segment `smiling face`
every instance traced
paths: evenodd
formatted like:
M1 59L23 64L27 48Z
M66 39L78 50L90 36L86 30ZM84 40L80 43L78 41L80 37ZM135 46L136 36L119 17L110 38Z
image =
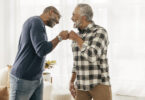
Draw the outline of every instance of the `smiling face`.
M80 11L79 7L76 7L73 13L72 18L71 18L74 23L74 28L80 28L82 23L82 16L80 15Z
M46 25L52 28L57 24L59 24L59 19L60 19L58 15L56 13L52 12L48 17L48 20L46 21Z

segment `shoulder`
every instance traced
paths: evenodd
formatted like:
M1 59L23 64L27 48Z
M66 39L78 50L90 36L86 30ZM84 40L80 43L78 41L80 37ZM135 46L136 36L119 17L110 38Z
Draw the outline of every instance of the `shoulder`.
M99 25L95 25L95 23L92 28L93 33L97 33L95 34L100 33L107 33L107 30L103 27Z
M33 26L37 27L35 26L41 26L41 24L39 18L36 17L38 16L34 16L29 18L24 22L23 27L26 28L30 27L31 28Z
M41 24L40 18L36 17L38 16L35 16L31 17L29 19L28 18L29 22L36 24Z
M44 26L43 23L39 17L37 16L33 16L35 17L32 17L28 19L30 24L32 28L34 28L38 30L40 29L44 29L45 28L45 24Z
M94 33L95 37L99 37L103 39L107 38L108 36L107 37L107 32L105 28L101 26L97 25L94 25L93 28L93 35Z

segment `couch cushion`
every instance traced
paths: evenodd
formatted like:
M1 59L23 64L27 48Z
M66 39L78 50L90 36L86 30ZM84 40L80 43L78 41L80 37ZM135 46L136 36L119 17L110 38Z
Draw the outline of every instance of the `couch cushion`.
M12 66L10 65L6 66L8 67L8 76L7 83L7 87L10 88L10 73Z
M10 68L7 67L3 67L5 68L0 69L0 86L7 86L8 76L8 69Z
M9 93L7 87L3 86L0 86L0 100L9 100Z

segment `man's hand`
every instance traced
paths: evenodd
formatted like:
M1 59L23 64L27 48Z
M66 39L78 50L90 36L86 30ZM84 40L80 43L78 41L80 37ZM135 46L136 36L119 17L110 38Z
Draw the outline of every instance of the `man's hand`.
M68 31L62 31L61 33L60 31L59 37L60 35L63 40L69 39L68 38L69 36Z
M77 42L80 48L81 48L84 41L81 39L83 38L81 38L73 31L72 30L69 34L69 39L73 40Z
M69 91L70 89L71 94L73 97L74 99L76 96L76 90L74 84L74 82L70 82Z
M77 39L79 36L73 31L72 30L69 34L69 39L76 41L77 41Z

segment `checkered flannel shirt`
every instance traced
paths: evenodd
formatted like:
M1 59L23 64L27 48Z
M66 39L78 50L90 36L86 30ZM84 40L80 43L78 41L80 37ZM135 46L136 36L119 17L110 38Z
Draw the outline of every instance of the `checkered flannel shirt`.
M74 63L73 70L72 72L77 74L76 81L76 88L79 90L89 91L90 90L96 86L96 85L101 84L106 85L110 85L109 69L107 55L107 49L108 43L109 45L107 33L105 29L99 26L94 24L95 23L92 23L88 25L83 31L79 31L78 35L82 38L84 42L81 49L79 47L75 41L72 42L72 47Z

